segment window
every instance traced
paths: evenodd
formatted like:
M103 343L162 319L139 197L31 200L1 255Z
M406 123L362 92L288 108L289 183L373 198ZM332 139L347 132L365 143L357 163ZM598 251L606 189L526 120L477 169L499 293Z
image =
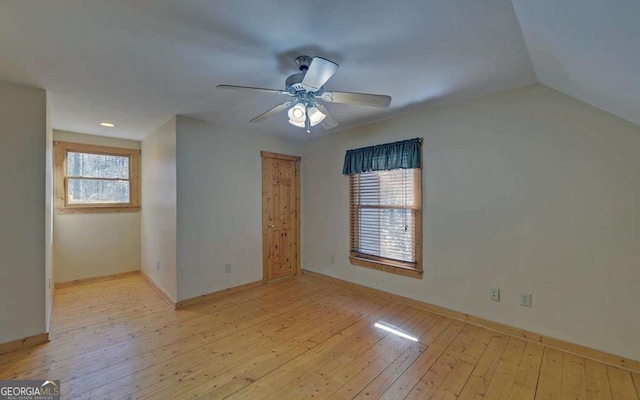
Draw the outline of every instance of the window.
M56 142L56 208L59 213L90 212L116 212L137 211L140 207L140 151L135 149L128 149L62 142Z
M351 261L356 264L417 277L421 276L420 254L421 244L421 169L402 169L387 171L375 171L350 175L351 221Z
M421 254L422 250L422 181L421 166L422 140L418 138L346 151L343 174L349 175L350 183L350 259L352 264L417 278L422 278Z

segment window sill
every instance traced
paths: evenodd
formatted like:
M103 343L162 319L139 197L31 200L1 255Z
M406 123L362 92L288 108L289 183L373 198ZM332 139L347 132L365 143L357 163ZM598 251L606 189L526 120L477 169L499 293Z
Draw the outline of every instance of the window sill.
M56 208L56 214L70 214L93 213L119 213L136 212L140 211L140 206L117 206L113 207L76 207Z
M391 264L374 261L353 256L350 256L349 258L352 265L363 267L396 274L405 276L417 279L422 279L423 271L417 270L415 269L397 266Z

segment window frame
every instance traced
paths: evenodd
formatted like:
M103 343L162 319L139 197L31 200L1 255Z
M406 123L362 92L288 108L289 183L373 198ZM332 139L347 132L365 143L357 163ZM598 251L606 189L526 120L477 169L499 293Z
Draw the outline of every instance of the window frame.
M54 141L55 157L55 206L57 214L84 213L108 213L135 212L140 210L140 159L141 151L137 149L114 147L58 141ZM129 176L130 192L129 203L108 203L96 204L86 203L70 204L68 201L68 195L67 156L69 152L103 155L109 155L129 158Z
M358 224L358 216L359 214L354 206L354 186L357 174L349 175L349 188L350 192L349 197L350 219L350 241L349 245L350 249L349 258L352 265L358 266L415 278L422 279L423 272L422 265L422 168L415 168L416 172L413 176L414 192L414 198L416 206L412 208L415 219L415 229L414 248L416 261L415 264L386 258L378 256L364 254L354 251L354 243L359 239L353 236L357 230L354 224ZM397 209L397 206L377 206L381 208Z

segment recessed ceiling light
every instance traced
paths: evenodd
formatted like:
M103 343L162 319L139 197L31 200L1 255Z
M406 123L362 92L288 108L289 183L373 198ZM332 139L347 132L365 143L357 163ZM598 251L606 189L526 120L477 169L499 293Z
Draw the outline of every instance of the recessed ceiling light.
M107 122L101 122L100 125L104 127L113 128L116 126L115 124Z

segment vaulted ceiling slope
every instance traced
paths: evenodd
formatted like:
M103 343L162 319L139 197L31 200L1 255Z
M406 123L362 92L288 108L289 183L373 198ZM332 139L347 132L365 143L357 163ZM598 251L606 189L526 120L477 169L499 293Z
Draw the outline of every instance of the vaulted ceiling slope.
M514 5L538 81L585 102L640 125L640 0L513 0Z
M184 114L224 124L242 126L253 132L285 135L297 138L323 134L320 128L308 136L300 129L289 125L284 115L258 124L248 124L250 119L281 102L281 97L266 94L254 96L215 89L218 83L283 88L286 76L296 72L295 57L302 54L323 56L339 63L341 67L327 85L326 89L387 94L394 98L388 110L349 105L328 104L327 108L341 122L340 129L385 118L427 105L461 100L535 83L535 78L511 0L374 0L365 2L336 0L318 2L294 0L270 1L229 0L213 1L139 0L55 0L11 0L0 2L0 80L41 87L50 91L53 125L57 129L141 139L175 114ZM100 121L116 122L117 128L109 130L97 126Z

